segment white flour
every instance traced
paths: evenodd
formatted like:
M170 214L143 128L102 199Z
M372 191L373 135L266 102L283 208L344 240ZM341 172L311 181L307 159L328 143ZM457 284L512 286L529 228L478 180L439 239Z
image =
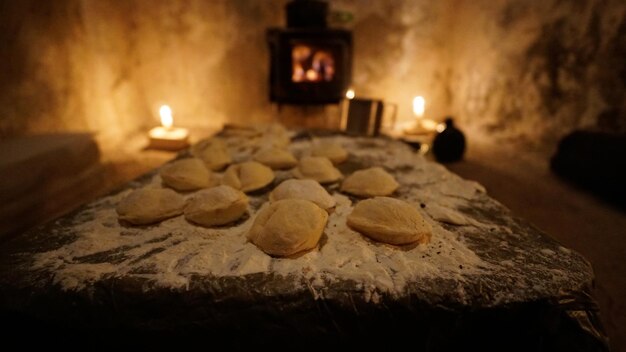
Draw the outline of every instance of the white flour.
M372 242L346 226L346 218L352 209L352 200L334 190L333 195L338 204L329 217L320 248L295 258L272 258L246 240L246 233L253 221L258 205L251 198L250 216L246 221L233 227L209 229L190 224L181 215L153 226L137 228L121 226L118 222L115 206L130 190L97 201L84 213L94 218L69 228L78 235L77 240L54 251L37 254L35 266L54 272L56 282L68 290L79 290L106 276L114 277L131 275L145 277L164 287L186 287L192 274L220 277L239 276L256 273L272 273L294 278L294 286L307 286L314 295L321 295L327 283L337 280L353 280L362 288L365 299L377 302L381 293L401 296L408 282L418 282L422 278L440 277L463 282L468 277L490 271L490 267L465 245L463 237L444 229L440 222L462 226L469 226L482 230L494 226L481 223L455 210L457 206L471 204L471 199L485 190L477 183L464 180L450 173L443 167L428 161L398 143L390 145L374 140L372 146L356 146L359 140L342 137L330 137L350 151L352 159L373 165L380 165L391 170L400 184L399 197L413 203L433 226L433 233L431 243L411 248L400 248ZM296 141L290 146L295 155L306 154L311 141ZM161 187L158 174L150 182L149 187ZM284 179L289 173L281 173L278 177ZM419 203L427 203L423 210Z

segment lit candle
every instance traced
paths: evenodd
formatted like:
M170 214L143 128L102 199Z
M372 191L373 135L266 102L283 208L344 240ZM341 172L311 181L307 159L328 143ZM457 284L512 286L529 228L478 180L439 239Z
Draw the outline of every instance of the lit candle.
M413 100L413 111L418 120L423 118L425 110L425 99L421 96L416 96Z
M404 131L407 134L428 134L435 129L431 129L431 123L432 121L424 118L425 108L425 99L421 96L416 96L413 100L413 112L416 118L410 124Z
M171 109L168 105L162 105L159 110L159 113L161 121L162 126L169 130L172 128L173 124L172 110Z
M173 127L173 117L171 108L167 105L160 106L159 113L162 126L154 127L149 131L150 143L150 148L170 150L181 150L189 145L188 140L189 134L187 129Z
M416 96L413 100L413 111L416 117L416 119L411 133L426 134L435 132L437 128L437 122L428 118L424 118L425 108L425 99L421 96Z

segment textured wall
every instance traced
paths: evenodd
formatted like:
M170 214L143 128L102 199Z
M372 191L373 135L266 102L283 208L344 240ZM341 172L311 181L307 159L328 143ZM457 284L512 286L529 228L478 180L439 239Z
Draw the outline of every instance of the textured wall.
M119 137L157 125L156 110L161 103L169 103L174 109L176 124L189 127L214 127L226 122L266 121L276 117L290 124L333 127L336 123L338 107L277 109L267 101L268 52L265 41L265 28L285 25L283 6L286 1L237 0L185 1L112 0L0 1L0 137L39 132L88 130ZM357 95L380 98L399 104L399 120L411 119L411 97L422 94L427 100L427 116L438 119L452 113L469 133L509 139L554 143L557 137L576 127L597 125L598 115L604 112L604 124L620 124L624 119L626 64L625 2L618 0L542 1L510 0L487 1L331 0L331 9L353 12L354 20L344 26L354 31L355 51L353 79Z
M177 124L192 126L208 126L222 123L227 118L241 121L256 117L254 112L266 107L266 68L264 33L265 26L281 22L279 8L259 1L100 1L63 0L49 1L2 2L2 61L9 63L0 80L0 99L1 133L5 135L56 130L88 129L108 133L119 134L154 125L158 106L165 101L173 107Z
M451 109L467 127L482 134L509 140L518 140L551 147L564 134L576 128L600 127L626 130L626 4L623 0L535 1L511 0L489 1L470 1L457 0L453 14L449 65L452 71L447 85L452 93Z
M290 123L333 126L339 113L337 108L284 108L279 111L268 102L268 53L265 41L265 28L272 26L283 26L285 21L283 8L285 1L222 0L218 1L108 1L70 0L46 1L25 0L0 2L0 57L4 66L0 80L0 136L60 130L95 130L101 133L121 136L129 132L146 129L157 123L156 110L161 103L167 102L174 108L176 124L191 127L217 126L226 121L235 122L261 121L277 116ZM356 93L401 103L401 115L410 119L410 98L420 93L433 100L440 100L442 90L439 53L445 12L443 6L425 1L396 1L392 5L384 1L336 1L331 8L352 11L356 20L346 25L355 30L355 62L354 73Z
M356 18L353 26L355 41L355 62L353 80L357 96L360 92L366 96L379 97L399 105L399 120L413 119L412 100L415 95L423 95L427 102L426 116L433 118L442 118L447 111L447 99L445 85L447 68L445 59L449 26L450 3L445 1L381 1L377 0L361 1L356 0L348 2L337 2L342 8L354 13Z

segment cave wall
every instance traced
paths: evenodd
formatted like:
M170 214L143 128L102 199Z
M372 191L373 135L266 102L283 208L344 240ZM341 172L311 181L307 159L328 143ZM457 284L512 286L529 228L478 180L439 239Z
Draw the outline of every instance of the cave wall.
M174 110L176 123L185 127L220 125L224 120L247 121L259 119L257 111L267 107L265 90L266 76L264 30L266 26L280 22L279 6L261 1L114 1L65 0L53 1L26 0L15 2L2 2L0 12L2 27L0 40L4 47L0 52L5 68L0 79L0 134L5 136L53 131L86 130L119 136L158 124L157 108L167 102Z
M292 125L337 127L339 112L338 106L297 108L287 106L279 109L268 101L268 53L265 37L265 28L285 25L284 1L219 0L215 1L115 1L63 0L53 1L26 0L0 3L0 59L4 66L0 78L0 137L56 131L91 131L122 138L129 133L146 130L158 123L157 109L164 102L172 106L176 125L197 128L219 126L225 122L242 123L282 120ZM357 95L385 99L399 104L401 117L411 118L410 101L415 94L425 95L432 103L431 112L443 115L440 55L445 16L445 5L422 1L352 1L333 1L331 9L352 12L353 21L337 24L354 30L355 41L354 84Z
M161 103L172 105L176 124L192 128L217 127L226 122L243 123L277 120L293 125L336 127L339 107L277 107L268 101L268 52L265 40L265 28L285 25L284 1L227 0L191 1L104 0L0 1L0 138L52 131L92 131L121 138L129 134L144 131L158 123L157 110ZM331 10L350 12L354 19L347 23L330 23L353 30L355 45L353 84L358 96L378 98L398 104L400 121L412 119L411 98L422 94L427 100L426 116L437 120L452 114L473 138L486 137L552 145L562 135L575 128L598 126L615 130L624 126L626 66L626 3L617 0L543 1L505 0L489 1L331 0Z
M532 1L505 0L495 1L482 0L469 2L458 0L453 13L449 60L450 70L448 88L452 93L451 110L475 136L490 136L506 141L516 141L529 145L553 147L563 135L575 129L626 130L626 5L625 1L595 0L565 1L558 0Z

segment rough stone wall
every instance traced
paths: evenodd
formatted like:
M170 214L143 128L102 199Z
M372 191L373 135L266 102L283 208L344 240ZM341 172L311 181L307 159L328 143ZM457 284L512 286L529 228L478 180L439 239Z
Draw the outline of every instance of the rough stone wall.
M167 103L173 107L176 124L186 126L217 126L226 120L248 121L260 118L258 112L269 107L266 97L267 70L265 28L282 22L281 5L273 2L236 0L208 1L161 1L69 0L49 1L26 0L0 2L1 44L0 57L4 65L0 79L0 136L60 130L91 130L114 135L121 135L158 124L157 110L160 104Z
M447 68L445 58L449 28L450 3L445 1L386 1L372 0L364 1L355 0L340 2L342 8L355 14L355 22L353 26L355 42L355 61L353 79L356 94L379 98L398 104L398 121L413 119L412 100L415 95L423 95L427 103L425 116L434 119L442 119L447 112L447 99L445 85Z
M626 4L623 0L537 1L505 0L495 1L471 1L456 0L453 14L449 62L451 71L447 88L452 92L451 109L464 125L473 130L475 136L486 135L526 144L553 147L561 136L576 128L600 128L613 130L626 129Z
M96 131L101 134L120 137L158 125L157 107L165 102L172 106L176 125L194 128L217 127L226 122L258 122L277 118L291 125L336 127L339 110L335 105L324 108L276 107L268 102L268 52L265 40L265 28L285 25L284 1L238 0L186 1L110 0L0 1L0 137L51 131ZM438 120L451 113L471 135L551 144L573 128L600 125L614 129L625 125L626 37L626 4L620 0L541 1L509 0L487 1L331 0L331 9L352 12L354 21L342 25L354 31L355 45L353 80L357 96L379 98L398 104L400 121L412 119L411 100L416 94L426 96L427 116Z
M293 125L336 127L339 110L336 106L303 108L285 107L279 111L268 102L268 52L265 40L265 28L285 25L284 1L221 0L213 1L113 1L66 0L50 1L26 0L0 3L0 55L4 68L0 74L0 136L53 131L91 130L104 134L122 136L130 132L144 130L158 123L156 112L160 104L167 103L173 107L176 125L192 127L218 126L225 122L256 122L278 117ZM345 25L355 31L354 83L358 95L384 99L400 104L400 117L411 118L410 102L413 95L426 95L432 110L442 114L441 93L443 89L439 53L445 12L444 5L423 1L349 1L334 1L330 8L352 12L355 20Z

